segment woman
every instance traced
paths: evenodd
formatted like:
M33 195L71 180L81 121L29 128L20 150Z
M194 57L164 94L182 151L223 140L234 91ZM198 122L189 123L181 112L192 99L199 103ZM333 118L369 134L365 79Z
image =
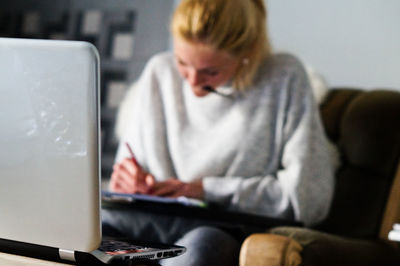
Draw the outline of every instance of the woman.
M280 218L298 220L308 226L319 222L327 215L333 192L333 169L331 157L304 69L297 59L289 55L272 55L266 31L266 11L262 0L183 0L174 12L171 25L174 42L174 53L161 53L151 59L136 84L137 100L132 108L133 119L121 143L109 188L116 192L149 194L169 197L186 196L218 204L228 209ZM167 240L177 241L189 249L186 255L164 261L173 265L235 265L240 243L223 230L211 227L182 223L182 228ZM124 142L131 144L139 165L134 164ZM119 219L125 221L131 219L127 216ZM222 256L224 252L237 255Z

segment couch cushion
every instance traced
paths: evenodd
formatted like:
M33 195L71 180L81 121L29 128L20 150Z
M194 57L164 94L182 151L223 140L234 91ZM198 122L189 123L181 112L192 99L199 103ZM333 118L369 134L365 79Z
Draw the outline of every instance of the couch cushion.
M315 228L323 231L344 236L374 239L377 237L384 209L389 191L390 181L364 169L350 165L345 165L338 171L336 181L336 187L333 201L330 212L326 220Z
M328 136L336 142L341 152L341 160L342 164L336 175L336 187L331 210L327 218L317 229L332 233L353 237L368 238L373 238L377 236L390 187L392 182L400 155L400 92L382 90L376 91L365 91L340 89L331 91L326 101L321 107L321 113Z
M343 88L341 89L333 89L329 92L324 101L320 106L320 111L322 120L326 133L330 140L336 143L339 138L339 127L343 114L347 107L354 97L362 92L361 90L353 89L347 89Z
M400 153L400 93L392 91L385 91L381 90L364 93L355 98L348 106L343 116L340 126L340 146L348 163L378 173L383 176L393 176Z

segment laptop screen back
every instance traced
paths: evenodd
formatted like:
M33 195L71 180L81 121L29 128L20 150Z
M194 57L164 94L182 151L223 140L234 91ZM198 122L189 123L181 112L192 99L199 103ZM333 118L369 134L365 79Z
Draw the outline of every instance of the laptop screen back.
M99 107L99 61L97 51L92 45L83 42L16 39L0 38L0 223L0 238L72 250L89 251L96 249L101 239L99 197Z

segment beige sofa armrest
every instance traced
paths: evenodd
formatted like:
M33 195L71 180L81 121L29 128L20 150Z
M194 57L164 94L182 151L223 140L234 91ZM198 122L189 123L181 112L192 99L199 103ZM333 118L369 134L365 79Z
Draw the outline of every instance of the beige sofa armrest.
M240 255L240 266L262 266L266 265L271 266L293 266L301 264L301 254L302 247L298 242L288 237L270 234L254 234L246 238L241 248Z

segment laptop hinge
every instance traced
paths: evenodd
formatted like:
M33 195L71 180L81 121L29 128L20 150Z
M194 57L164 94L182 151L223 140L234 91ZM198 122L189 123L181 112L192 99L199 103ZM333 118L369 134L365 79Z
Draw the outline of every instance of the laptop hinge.
M61 259L75 262L76 261L75 258L75 254L73 250L59 249L59 255Z

